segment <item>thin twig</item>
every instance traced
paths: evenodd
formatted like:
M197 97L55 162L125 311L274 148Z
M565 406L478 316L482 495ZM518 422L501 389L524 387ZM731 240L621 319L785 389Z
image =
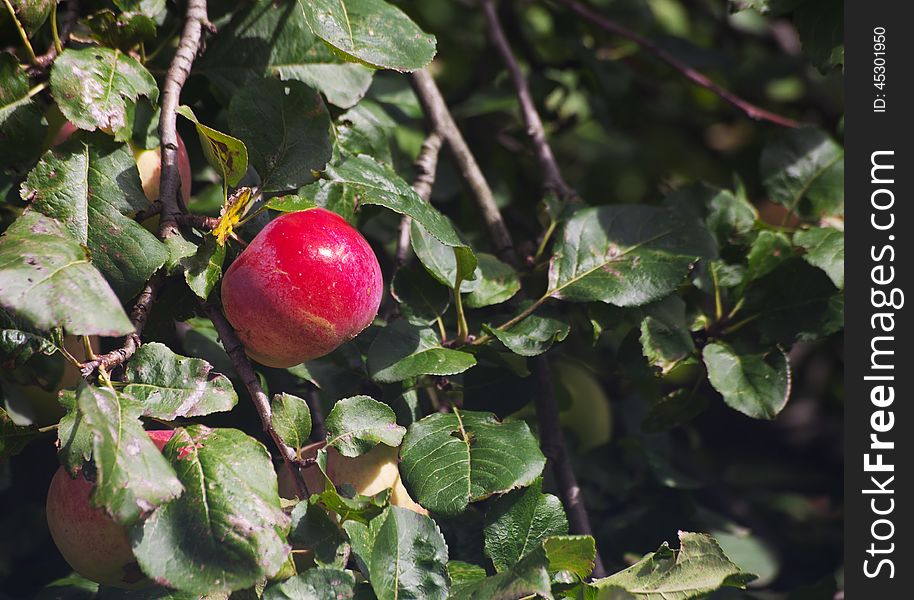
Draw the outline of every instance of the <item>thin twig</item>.
M424 141L418 156L415 162L415 166L418 173L412 185L413 189L423 200L428 203L435 180L439 154L444 138L436 131L432 131ZM410 243L410 231L411 217L404 215L401 220L399 228L399 237L395 255L395 263L398 268L405 264Z
M261 386L258 378L239 338L219 307L209 301L202 306L216 329L222 344L234 367L250 395L260 419L263 430L272 440L293 476L299 498L308 498L307 488L298 465L298 458L294 449L285 443L272 425L272 413L269 399Z
M161 156L160 193L158 200L162 207L160 226L160 238L165 239L178 233L178 225L177 216L182 213L178 198L180 179L177 163L178 144L176 126L176 110L179 104L180 92L190 72L194 60L201 46L203 24L208 22L206 0L188 0L184 26L179 45L164 80L159 127L159 133L161 141Z
M798 121L774 113L759 107L738 96L714 82L704 74L689 66L667 51L660 47L652 40L617 23L598 13L588 6L576 0L556 0L577 14L595 25L610 33L624 37L634 42L655 56L675 69L692 82L707 89L743 112L752 119L767 121L785 127L794 128L800 125Z
M581 491L576 479L559 422L559 415L554 392L551 369L546 357L541 355L532 359L533 374L537 377L538 391L536 395L536 409L539 427L541 449L551 464L563 505L567 512L572 531L577 534L594 536L591 527ZM595 564L592 575L595 579L607 576L599 552L596 552Z
M509 45L492 0L482 0L482 7L486 17L489 36L505 64L511 76L521 108L524 123L543 173L543 185L546 190L557 195L562 199L569 199L576 196L574 190L567 184L562 176L553 152L546 138L544 126L535 105L526 79Z
M428 71L423 69L412 74L412 84L431 126L431 130L439 132L448 143L460 173L470 188L485 223L497 256L513 265L518 265L517 256L506 225L495 201L494 196L479 166L455 122L434 80Z

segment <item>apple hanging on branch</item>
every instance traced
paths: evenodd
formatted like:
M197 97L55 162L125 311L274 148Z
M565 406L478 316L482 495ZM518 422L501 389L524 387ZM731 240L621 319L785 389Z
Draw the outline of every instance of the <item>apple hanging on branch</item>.
M263 228L226 271L221 287L225 316L236 330L249 357L266 366L285 368L325 355L356 336L372 322L380 305L383 282L378 260L365 238L340 216L322 208L311 209L280 215Z
M108 516L103 510L93 507L90 499L94 485L81 472L73 479L62 465L52 479L47 496L46 511L48 526L52 537L61 554L71 567L86 578L106 585L123 588L143 587L149 581L140 569L133 554L126 529ZM174 430L157 430L146 432L160 452L173 435Z

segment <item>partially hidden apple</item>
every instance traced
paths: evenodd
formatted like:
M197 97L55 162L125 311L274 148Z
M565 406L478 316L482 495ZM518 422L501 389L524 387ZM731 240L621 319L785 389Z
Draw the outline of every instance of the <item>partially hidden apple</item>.
M353 458L343 456L334 448L327 448L327 475L336 486L350 485L357 494L369 496L374 495L391 487L390 504L409 509L421 514L428 514L428 511L411 498L402 481L398 466L398 449L383 444L379 444L367 453ZM303 476L309 493L319 493L324 490L325 480L318 466L314 465L303 469ZM296 498L295 488L288 470L283 464L279 472L279 488L281 496L290 499ZM304 447L301 453L303 459L316 458L318 450L325 446L323 441Z
M136 162L145 196L151 202L158 200L160 182L161 164L161 154L160 147L145 149L128 142ZM178 134L177 139L178 150L176 160L181 186L181 195L185 203L189 202L191 187L191 170L188 153L182 138ZM52 146L56 146L64 142L77 131L77 127L69 121L65 121L53 139Z
M46 511L48 526L54 542L69 565L84 577L105 585L122 588L139 588L151 583L140 569L132 552L126 529L114 521L102 510L93 507L90 500L93 484L85 479L80 472L75 479L61 466L52 479L48 493ZM158 430L146 432L161 451L173 435L173 430Z
M282 214L263 228L227 270L220 286L226 317L236 330L249 357L267 366L285 368L325 355L357 335L371 323L380 305L383 282L378 260L366 239L340 216L322 208Z
M45 357L47 368L43 371L49 374L59 374L59 379L45 382L25 385L20 383L2 382L8 409L13 413L38 426L46 426L57 422L64 415L65 410L58 400L58 395L61 390L74 387L82 378L78 368L59 352L49 357ZM64 348L77 360L83 361L88 359L81 338L67 334L64 338ZM95 353L99 348L99 337L90 335L89 341Z

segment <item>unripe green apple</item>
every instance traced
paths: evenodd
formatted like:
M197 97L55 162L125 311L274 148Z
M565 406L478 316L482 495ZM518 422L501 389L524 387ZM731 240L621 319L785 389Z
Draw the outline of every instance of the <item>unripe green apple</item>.
M48 526L54 542L69 565L84 577L105 585L122 588L133 588L142 587L151 583L140 569L132 552L126 529L114 521L102 510L93 507L90 500L93 484L85 479L81 473L74 478L61 466L52 479L48 493L46 511ZM173 435L172 430L147 431L154 444L161 450Z
M227 270L221 284L222 298L226 317L236 330L249 356L263 365L285 368L326 355L365 329L376 315L384 286L379 263L371 247L361 234L338 215L321 208L312 209L280 215L263 228Z
M327 475L335 485L350 485L357 494L371 496L391 487L390 504L409 509L421 514L428 514L427 510L415 502L408 493L401 479L398 467L398 449L379 443L375 448L363 455L353 458L343 456L334 448L327 449ZM324 488L324 479L317 465L303 469L304 479L309 493L320 493ZM288 469L282 466L278 474L280 495L285 498L292 499L296 497L295 487ZM325 446L322 441L302 448L302 459L315 458L319 449Z
M568 406L560 411L560 421L563 427L576 435L581 450L585 451L605 444L610 441L612 429L612 416L610 402L601 385L589 370L577 363L563 360L555 362L553 371L557 401Z

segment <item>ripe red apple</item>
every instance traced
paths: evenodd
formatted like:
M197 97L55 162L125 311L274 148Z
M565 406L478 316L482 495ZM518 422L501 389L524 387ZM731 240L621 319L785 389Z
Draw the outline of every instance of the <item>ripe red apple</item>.
M123 588L141 587L150 583L139 567L132 552L126 529L114 521L104 511L92 507L90 500L93 485L79 473L75 479L61 466L52 479L47 498L47 521L52 538L66 561L76 571L87 578L106 585ZM170 429L146 432L161 451L174 433Z
M376 315L381 300L383 281L377 258L364 237L341 217L325 209L314 208L281 215L264 227L226 272L221 286L225 315L236 330L249 356L264 365L275 367L289 367L327 354L365 329Z

